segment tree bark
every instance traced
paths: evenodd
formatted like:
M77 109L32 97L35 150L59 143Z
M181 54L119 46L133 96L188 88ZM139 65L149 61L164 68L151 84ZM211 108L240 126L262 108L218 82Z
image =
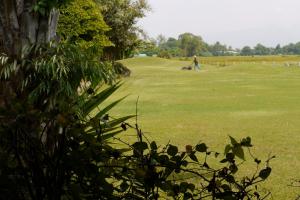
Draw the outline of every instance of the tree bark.
M32 45L47 43L52 40L56 39L56 31L59 14L58 10L54 8L42 15L39 13L33 11L33 7L37 0L3 0L0 4L0 50L9 56L15 58L19 58L22 52L22 49L27 46Z

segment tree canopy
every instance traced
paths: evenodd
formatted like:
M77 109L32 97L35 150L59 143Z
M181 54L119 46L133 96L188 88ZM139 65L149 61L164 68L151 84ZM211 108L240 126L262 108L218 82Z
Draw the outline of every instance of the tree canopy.
M110 30L109 26L106 24L100 11L100 6L96 4L93 0L73 0L71 3L65 6L60 9L60 17L58 25L58 33L62 38L64 40L68 40L84 48L96 47L101 48L107 47L112 45L105 33Z
M111 29L107 34L110 40L114 45L105 49L106 57L113 59L121 59L130 56L140 43L139 36L142 31L136 24L138 19L144 17L146 11L150 9L148 4L146 0L139 0L135 1L131 0L97 0L98 4L101 5L101 11L103 15L104 20Z

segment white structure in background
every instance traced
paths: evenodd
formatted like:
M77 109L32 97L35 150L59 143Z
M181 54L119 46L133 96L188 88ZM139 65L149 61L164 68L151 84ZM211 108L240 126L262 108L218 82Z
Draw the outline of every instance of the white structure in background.
M147 55L145 54L138 54L133 57L147 57Z

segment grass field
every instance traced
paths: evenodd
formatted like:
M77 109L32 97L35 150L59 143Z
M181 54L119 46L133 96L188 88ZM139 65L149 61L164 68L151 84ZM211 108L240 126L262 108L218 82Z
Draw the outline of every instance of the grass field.
M203 65L200 72L179 70L181 67L190 64L190 61L167 60L156 58L136 58L122 61L133 71L131 77L124 79L124 85L111 99L115 99L129 95L125 100L114 109L113 115L121 116L135 113L136 100L139 96L138 112L139 116L139 124L150 139L158 141L162 144L166 144L169 140L173 143L183 147L187 144L195 144L200 140L205 142L214 149L223 152L223 147L228 141L228 135L240 138L247 136L252 137L255 155L261 158L267 158L269 154L274 154L277 158L272 161L273 172L271 177L264 186L272 191L273 199L295 199L300 189L287 186L293 178L300 178L299 168L300 164L300 89L300 66L286 67L282 64L262 63L241 63L223 67ZM135 140L133 136L127 140Z

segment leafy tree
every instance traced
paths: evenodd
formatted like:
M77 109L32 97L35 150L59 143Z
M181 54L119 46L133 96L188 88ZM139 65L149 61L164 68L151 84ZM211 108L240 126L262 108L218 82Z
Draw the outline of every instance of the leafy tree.
M151 40L147 41L141 41L137 51L139 53L145 54L149 56L155 55L155 54L157 55L159 51L158 47L156 45L156 41L154 40Z
M300 55L300 42L299 42L295 44L291 43L287 45L282 47L282 50L283 54L287 54L294 55L292 54Z
M100 11L100 7L92 0L74 0L69 4L60 9L60 17L58 27L58 33L62 38L64 40L68 40L84 48L88 48L95 47L99 49L112 45L105 33L110 30L104 21L102 15Z
M135 1L131 0L109 0L111 1L103 0L96 0L101 6L102 10L101 11L103 15L104 20L111 29L107 34L110 40L114 45L105 49L105 53L106 57L115 60L131 56L133 52L139 45L141 41L139 38L139 34L143 32L136 25L138 19L144 17L147 10L150 10L146 0L139 0Z
M190 33L186 33L179 35L179 36L178 40L180 44L180 48L183 50L184 54L184 56L191 57L189 56L197 55L202 51L206 51L204 42L200 36L196 36Z
M169 38L168 39L165 43L161 45L163 47L161 48L169 49L173 49L178 48L179 44L179 42L174 38L171 37Z
M214 45L210 46L210 52L215 56L222 56L226 54L227 50L227 49L226 45L222 45L220 42L216 42Z
M243 47L241 51L241 55L246 56L254 55L253 54L253 50L250 48L252 47L246 46L244 47Z
M267 55L271 54L271 49L266 47L261 44L257 44L254 48L254 54L257 55Z
M167 41L166 37L161 34L159 35L158 35L156 39L157 43L157 46L160 46L167 42Z
M171 37L169 38L163 43L161 43L160 47L159 45L160 51L160 52L164 51L168 51L169 55L175 57L182 56L182 52L183 52L179 45L180 45L179 41L174 38Z

